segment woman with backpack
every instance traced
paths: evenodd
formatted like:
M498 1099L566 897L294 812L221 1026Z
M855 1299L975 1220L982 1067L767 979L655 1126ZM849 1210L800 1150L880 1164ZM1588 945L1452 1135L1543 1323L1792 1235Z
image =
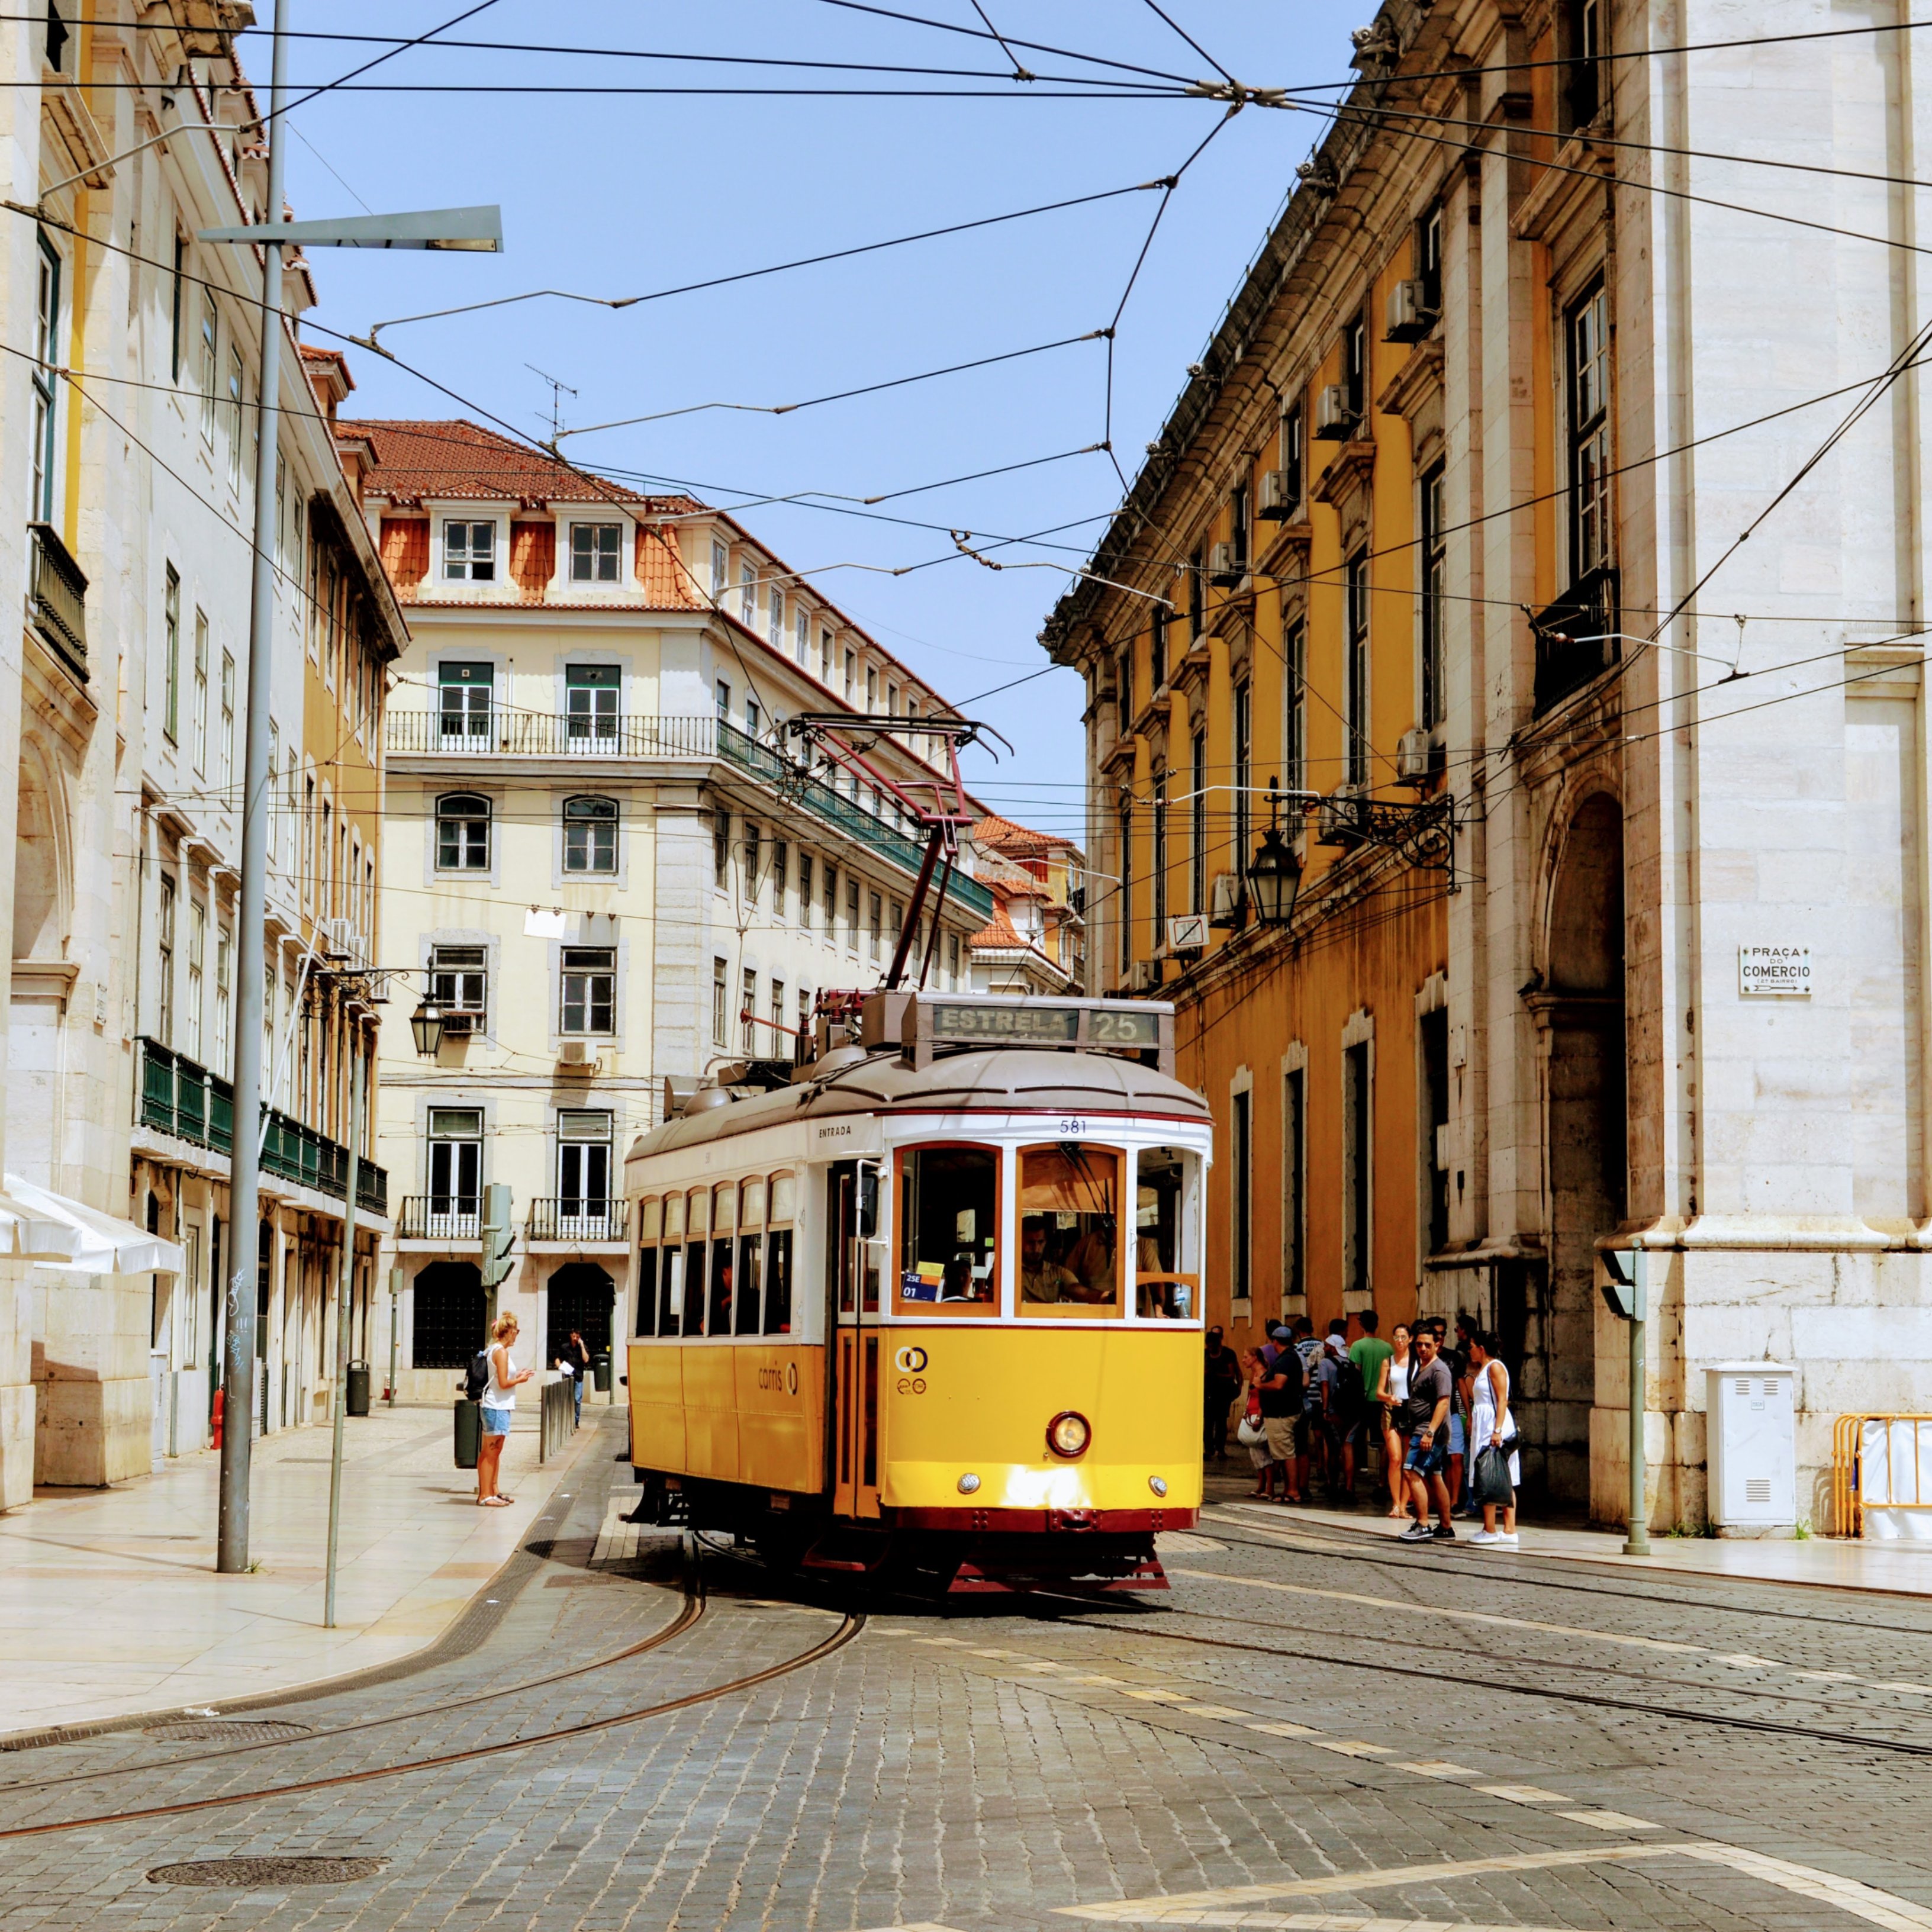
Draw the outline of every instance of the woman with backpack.
M520 1328L514 1313L500 1314L494 1326L492 1342L487 1352L490 1378L481 1396L482 1433L477 1466L478 1506L506 1507L514 1498L498 1492L497 1484L500 1462L513 1416L517 1386L535 1378L534 1370L518 1370L510 1352Z

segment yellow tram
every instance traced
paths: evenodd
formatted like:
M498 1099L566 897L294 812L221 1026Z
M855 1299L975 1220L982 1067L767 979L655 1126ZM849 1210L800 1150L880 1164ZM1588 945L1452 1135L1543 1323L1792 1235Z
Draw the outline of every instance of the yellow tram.
M777 1560L819 1569L926 1572L956 1592L1072 1583L1106 1588L1164 1588L1153 1536L1193 1522L1201 1501L1202 1223L1212 1134L1205 1102L1172 1077L1172 1009L1154 1004L885 993L868 996L856 1041L820 1024L820 1055L766 1091L732 1069L632 1148L625 1174L639 1243L628 1376L632 1450L646 1517L746 1535Z

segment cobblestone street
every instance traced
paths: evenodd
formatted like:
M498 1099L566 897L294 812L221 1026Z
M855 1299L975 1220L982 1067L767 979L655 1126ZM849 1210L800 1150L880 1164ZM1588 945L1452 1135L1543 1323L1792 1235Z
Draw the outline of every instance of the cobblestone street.
M244 1713L316 1733L242 1750L122 1730L8 1754L0 1765L0 1823L14 1832L0 1866L0 1921L10 1928L241 1926L680 1928L1037 1928L1084 1922L1313 1927L1932 1927L1932 1864L1918 1792L1932 1746L1932 1610L1910 1599L1617 1572L1474 1550L1385 1547L1359 1517L1312 1528L1226 1504L1166 1548L1171 1600L962 1610L868 1603L782 1591L751 1563L707 1550L690 1570L680 1538L615 1523L633 1494L598 1444L550 1517L436 1651L320 1696ZM382 1862L346 1883L211 1888L151 1880L166 1864L241 1857L351 1857ZM629 1718L779 1665L856 1628L818 1663L679 1710ZM467 1760L461 1755L602 1720L606 1726ZM657 1648L622 1653L697 1610L696 1618Z

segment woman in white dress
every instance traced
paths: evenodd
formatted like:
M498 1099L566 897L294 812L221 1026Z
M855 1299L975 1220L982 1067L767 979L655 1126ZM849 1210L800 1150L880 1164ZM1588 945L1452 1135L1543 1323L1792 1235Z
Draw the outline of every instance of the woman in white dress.
M1391 1333L1393 1353L1383 1360L1374 1398L1381 1406L1385 1460L1392 1501L1386 1515L1393 1519L1402 1519L1408 1514L1402 1474L1407 1441L1395 1426L1395 1418L1407 1396L1412 1358L1411 1330L1407 1324L1398 1322Z
M1517 1432L1509 1407L1510 1377L1506 1365L1493 1354L1490 1339L1479 1330L1469 1334L1472 1402L1470 1431L1472 1465L1491 1442L1508 1446L1508 1466L1511 1497L1502 1508L1503 1526L1497 1528L1498 1504L1483 1503L1483 1527L1471 1540L1479 1545L1514 1548L1519 1546L1514 1492L1520 1484L1520 1456L1514 1446Z

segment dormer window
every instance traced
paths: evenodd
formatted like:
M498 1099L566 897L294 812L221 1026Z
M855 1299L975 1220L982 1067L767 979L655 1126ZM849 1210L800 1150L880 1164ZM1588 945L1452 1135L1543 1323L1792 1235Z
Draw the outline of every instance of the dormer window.
M494 521L460 521L452 520L444 523L443 577L448 581L494 582L496 577Z
M571 528L570 580L580 583L617 584L621 573L622 526L614 524L575 524Z

